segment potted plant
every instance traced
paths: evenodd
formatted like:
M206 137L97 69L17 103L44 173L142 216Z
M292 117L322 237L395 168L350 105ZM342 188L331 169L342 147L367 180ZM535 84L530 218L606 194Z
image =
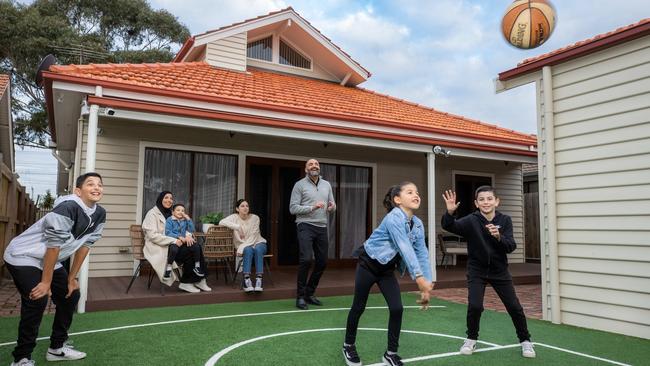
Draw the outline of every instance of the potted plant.
M222 220L224 216L222 212L212 212L202 216L199 218L202 224L202 228L203 232L207 232L210 227L214 225L218 225L221 220Z

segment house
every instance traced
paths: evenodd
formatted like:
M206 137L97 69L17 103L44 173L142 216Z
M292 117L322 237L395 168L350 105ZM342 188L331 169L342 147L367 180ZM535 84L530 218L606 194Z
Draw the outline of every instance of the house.
M642 337L650 339L650 18L521 62L518 66L498 74L497 90L510 89L528 83L535 83L537 92L540 208L542 259L543 313L546 320Z
M521 163L536 162L536 137L454 115L358 87L371 76L369 72L291 8L286 9L193 36L185 43L173 62L166 64L103 64L55 66L43 74L52 134L60 154L69 154L75 162L73 175L94 169L104 175L105 196L103 203L108 212L106 231L90 257L88 276L124 276L133 273L133 261L127 250L129 224L140 222L161 189L173 190L176 200L186 204L194 220L211 211L232 212L235 199L247 196L253 211L262 218L262 230L274 255L272 266L288 266L297 264L296 229L287 207L292 186L304 173L304 162L313 156L320 160L323 176L332 183L338 205L330 232L331 266L353 266L352 254L383 216L382 199L388 186L407 179L417 184L424 197L420 218L427 223L428 237L435 239L444 202L437 199L445 188L456 187L465 208L471 207L473 188L488 182L501 187L502 209L513 217L516 240L523 241ZM513 262L522 262L524 257L521 249L510 255ZM435 250L430 253L435 264Z

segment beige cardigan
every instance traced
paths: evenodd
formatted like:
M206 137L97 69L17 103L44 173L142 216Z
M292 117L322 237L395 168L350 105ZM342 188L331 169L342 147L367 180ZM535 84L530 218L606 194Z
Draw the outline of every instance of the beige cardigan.
M260 220L258 216L254 214L250 214L247 220L242 220L239 215L236 213L228 216L220 221L219 225L228 227L233 230L233 240L235 247L236 245L238 255L242 254L245 247L254 245L266 241L260 234ZM243 229L244 235L243 240L240 236L240 229Z
M145 243L143 251L145 257L154 269L162 283L171 286L177 279L173 270L172 275L170 279L166 281L162 280L167 260L168 246L175 242L176 238L169 237L164 235L166 219L158 207L152 207L147 213L142 223L142 227L145 238Z

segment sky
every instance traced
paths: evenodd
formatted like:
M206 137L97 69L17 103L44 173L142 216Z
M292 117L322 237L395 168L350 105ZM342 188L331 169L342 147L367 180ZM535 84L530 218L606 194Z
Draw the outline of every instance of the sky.
M500 31L500 19L511 1L503 0L388 0L383 1L307 0L284 1L278 0L149 0L152 8L168 10L187 26L193 35L291 6L304 18L373 74L369 80L359 86L447 112L526 133L536 134L536 119L534 83L497 94L493 82L498 73L512 68L524 59L542 54L650 17L650 7L647 0L629 0L625 1L593 0L552 1L556 10L557 20L555 29L546 43L534 50L520 50L509 45L503 38ZM47 151L34 152L17 148L16 163L21 183L36 194L42 194L47 189L56 190L56 162Z

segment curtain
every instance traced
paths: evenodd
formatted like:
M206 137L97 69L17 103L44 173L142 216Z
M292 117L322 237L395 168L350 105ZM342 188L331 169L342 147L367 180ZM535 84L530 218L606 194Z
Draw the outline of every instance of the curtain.
M143 219L147 211L155 205L155 201L159 193L163 190L172 191L175 203L183 203L194 221L196 228L200 230L200 222L199 217L211 212L221 212L226 216L234 211L233 207L236 199L237 185L237 164L238 160L236 156L204 153L197 153L171 150L147 148L145 151Z
M337 166L332 164L320 164L321 172L321 176L330 183L336 204L339 204L339 197L337 197L338 180L337 171ZM336 219L337 211L330 212L328 220L328 239L329 243L328 252L328 258L332 259L336 258L336 243L337 223Z
M200 222L199 217L212 212L222 212L226 216L233 212L236 199L237 189L237 156L201 153L195 153L195 168L194 175L192 211L194 221L198 230L200 230Z
M144 186L142 219L150 209L155 206L157 197L162 190L172 191L175 203L183 203L187 206L189 204L190 190L191 166L191 153L178 151L159 149L145 149L144 176Z
M340 205L338 210L340 230L340 258L351 258L353 251L365 241L368 221L368 197L370 188L369 177L370 169L361 167L341 166L340 169Z

